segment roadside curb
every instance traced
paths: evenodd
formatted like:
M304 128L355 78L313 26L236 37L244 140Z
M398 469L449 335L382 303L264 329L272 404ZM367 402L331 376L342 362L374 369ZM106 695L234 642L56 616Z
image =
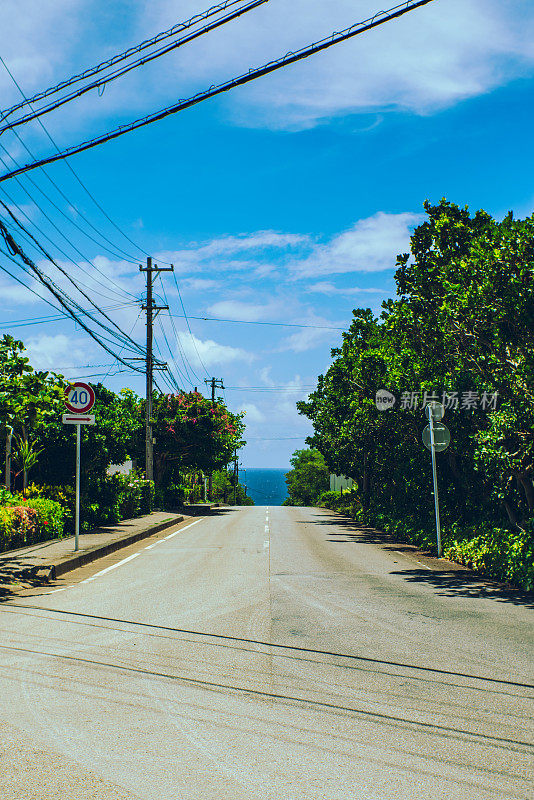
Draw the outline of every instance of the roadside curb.
M144 530L129 534L101 546L97 546L68 558L53 562L33 566L24 571L25 576L34 578L38 577L48 581L116 551L184 521L185 517L180 515L174 518L155 524Z

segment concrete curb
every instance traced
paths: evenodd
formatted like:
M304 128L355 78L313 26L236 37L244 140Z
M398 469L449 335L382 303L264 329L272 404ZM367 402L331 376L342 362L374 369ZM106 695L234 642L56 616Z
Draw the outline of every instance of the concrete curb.
M173 519L165 521L133 534L128 534L104 545L94 547L84 552L78 553L69 558L32 567L25 571L26 575L33 577L40 577L46 580L52 580L57 577L107 555L113 552L150 536L184 521L184 516L180 515Z

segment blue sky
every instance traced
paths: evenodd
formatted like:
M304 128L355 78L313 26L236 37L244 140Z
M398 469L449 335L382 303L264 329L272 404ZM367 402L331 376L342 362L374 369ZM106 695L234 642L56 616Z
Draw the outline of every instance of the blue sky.
M100 211L64 163L0 185L0 195L77 281L83 281L114 320L142 343L145 329L135 300L143 296L143 281L137 266L149 252L158 263L173 262L186 310L191 316L310 326L297 327L191 320L191 335L181 316L170 317L159 315L156 338L181 386L203 388L206 375L224 378L229 407L246 411L248 445L240 457L247 467L284 467L311 428L295 411L295 401L305 396L325 369L355 306L379 310L382 300L394 294L395 254L408 250L410 230L421 221L423 200L447 199L501 217L510 209L520 218L533 213L533 165L534 7L527 1L435 0L428 6L285 70L70 159L70 165L118 228ZM371 0L272 0L244 17L108 86L101 98L95 91L43 120L59 146L67 146L155 110L369 16L380 8ZM6 0L0 53L26 93L33 93L209 7L199 1L109 2L60 0L46 3ZM100 373L110 388L144 390L142 375L118 373L112 358L67 320L15 326L18 321L54 313L42 301L1 272L1 329L26 341L34 364L79 379ZM37 124L20 130L24 144L40 157L53 148ZM22 143L8 133L0 139L0 157L28 161ZM18 91L0 64L2 108L18 100ZM166 273L162 277L173 316L183 314L174 281ZM63 278L27 244L27 251L67 289ZM27 277L0 255L0 263L27 282Z

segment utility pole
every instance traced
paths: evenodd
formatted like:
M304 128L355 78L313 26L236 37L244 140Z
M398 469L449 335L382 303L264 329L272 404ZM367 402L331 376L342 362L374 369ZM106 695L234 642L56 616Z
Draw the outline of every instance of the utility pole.
M173 266L162 268L152 265L152 258L147 256L147 267L139 266L139 270L146 273L146 303L142 305L142 310L146 310L146 325L147 329L146 342L146 418L145 429L146 451L146 476L147 480L153 480L153 446L152 413L153 372L154 368L153 357L153 323L159 311L168 309L168 305L160 306L154 305L153 294L154 273L158 274L166 271L171 272L175 270Z
M211 385L211 395L212 405L215 406L215 392L216 386L224 390L223 379L217 379L213 377L210 379L205 379L205 383ZM212 472L210 471L208 478L208 497L210 501L212 498Z
M237 502L237 486L239 478L239 469L237 453L237 449L235 449L234 458L234 506Z
M9 491L11 487L11 460L12 444L13 428L9 425L7 426L6 441L6 446L5 469L5 485L7 490Z

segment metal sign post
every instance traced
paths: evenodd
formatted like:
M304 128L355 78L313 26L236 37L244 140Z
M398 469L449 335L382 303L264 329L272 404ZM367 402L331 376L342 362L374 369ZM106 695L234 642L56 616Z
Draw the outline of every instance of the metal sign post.
M436 452L440 452L446 449L450 442L450 433L447 427L439 421L444 417L444 407L439 403L433 402L425 407L425 413L429 421L429 425L423 432L423 443L431 452L433 480L437 542L438 559L442 556L440 515L437 476Z
M81 451L81 425L95 424L95 416L84 413L92 409L95 399L95 395L91 386L80 382L76 382L65 389L65 405L72 413L62 415L62 423L76 425L76 480L75 519L75 551L79 550L80 504L80 473Z
M76 492L75 515L75 551L78 551L79 547L79 537L80 515L80 467L81 445L81 425L77 423L76 428Z
M431 449L431 453L433 476L434 495L437 541L438 558L441 558L441 537L440 520L439 503L437 475L435 447L434 430L434 415L430 411L429 416L430 435Z

